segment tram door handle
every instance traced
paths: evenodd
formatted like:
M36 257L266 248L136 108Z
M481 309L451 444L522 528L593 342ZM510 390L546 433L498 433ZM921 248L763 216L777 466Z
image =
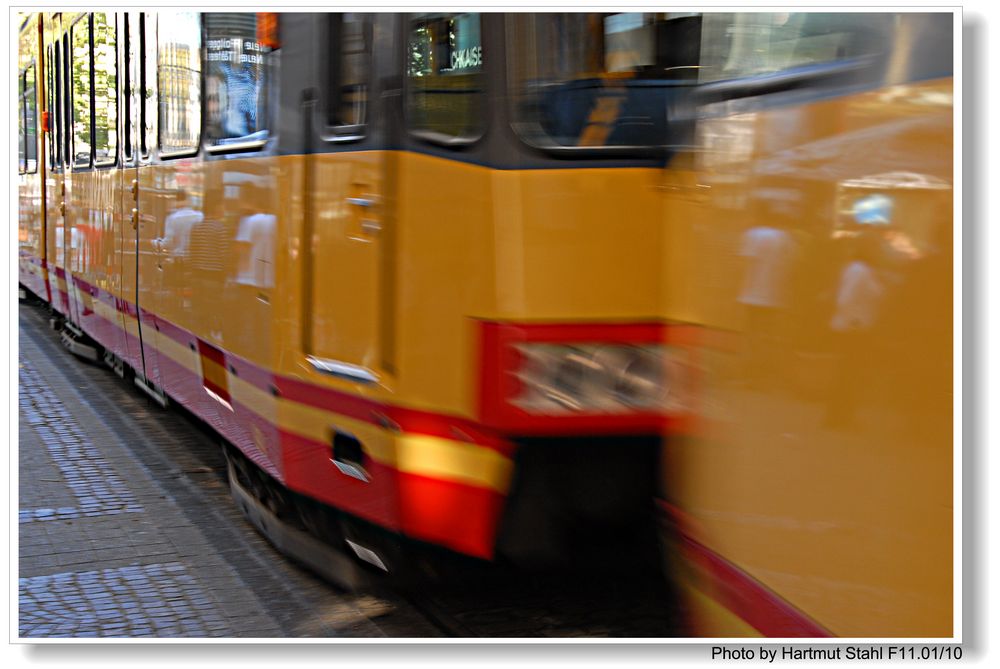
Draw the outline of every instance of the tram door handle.
M378 197L368 196L352 197L347 198L347 203L361 209L360 224L360 228L362 233L369 236L377 236L383 227L372 210L376 208L378 204Z
M66 213L66 206L65 201L61 202L59 207L60 215L64 217L65 217Z
M382 227L378 221L370 219L363 219L360 225L361 229L365 234L373 236L378 234L381 231Z
M137 179L133 179L130 186L130 192L134 199L138 199L138 191L139 185Z
M139 213L137 208L133 207L131 210L131 223L133 230L137 230L139 221Z

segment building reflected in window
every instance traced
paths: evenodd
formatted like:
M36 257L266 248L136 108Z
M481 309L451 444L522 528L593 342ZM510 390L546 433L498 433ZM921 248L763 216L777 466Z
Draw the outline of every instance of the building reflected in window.
M160 13L159 20L158 72L160 149L166 153L194 151L198 148L201 120L201 95L200 28L196 12Z

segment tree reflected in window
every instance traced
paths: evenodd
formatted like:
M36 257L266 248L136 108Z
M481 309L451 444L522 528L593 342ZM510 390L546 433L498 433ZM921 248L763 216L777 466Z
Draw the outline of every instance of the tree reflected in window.
M453 138L472 139L481 133L484 125L483 94L483 53L479 13L474 13L416 15L410 23L407 53L407 122L411 131L433 140L448 141Z
M90 32L89 17L84 17L76 22L72 28L71 35L72 53L71 57L72 73L72 112L73 164L77 166L89 166L92 146L91 125L91 84L90 61Z
M108 14L94 13L93 18L94 46L94 90L95 112L95 134L94 141L97 164L106 164L114 161L117 149L117 109L116 34L113 16L110 24Z

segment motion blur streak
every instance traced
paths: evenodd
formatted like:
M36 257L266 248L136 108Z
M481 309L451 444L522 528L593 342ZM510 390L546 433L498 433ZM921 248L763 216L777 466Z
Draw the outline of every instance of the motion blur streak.
M274 14L128 11L21 14L18 83L19 283L49 304L69 346L97 352L157 399L183 405L226 438L234 485L269 514L397 573L419 563L427 544L483 560L564 567L602 550L663 564L694 635L952 636L953 19L949 13L582 13ZM656 537L655 499L672 511Z

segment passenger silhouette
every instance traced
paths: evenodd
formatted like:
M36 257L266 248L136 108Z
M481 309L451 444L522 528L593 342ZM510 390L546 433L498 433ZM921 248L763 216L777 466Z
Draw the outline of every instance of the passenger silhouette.
M833 427L847 427L852 424L863 393L868 386L876 363L875 332L887 290L886 280L881 267L883 258L882 238L876 227L890 224L892 201L884 195L873 195L858 201L854 208L855 221L863 228L852 242L850 258L840 274L830 326L836 362L825 422Z
M782 199L790 196L786 193L772 193L766 189L757 194L766 208L768 223L750 228L743 235L739 252L746 260L745 271L738 301L744 306L747 341L745 372L747 382L754 386L769 385L776 381L775 373L780 367L777 363L782 337L782 319L789 306L793 273L800 254L799 246L789 229L791 225L789 211L778 202L769 201L772 197Z

